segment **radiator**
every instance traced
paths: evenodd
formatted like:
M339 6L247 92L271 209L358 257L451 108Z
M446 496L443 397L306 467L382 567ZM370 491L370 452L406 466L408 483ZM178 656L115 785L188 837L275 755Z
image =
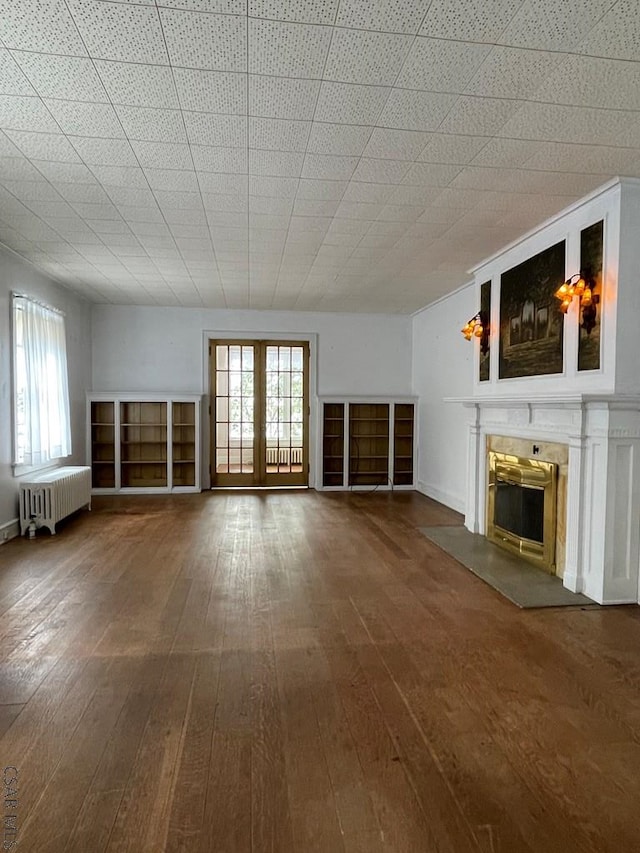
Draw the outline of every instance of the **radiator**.
M56 524L73 512L83 507L91 508L91 467L63 467L22 480L20 484L20 518L21 536L25 533L33 517L38 527L47 527L54 536Z
M303 460L303 450L301 447L287 448L280 448L268 447L266 451L267 461L267 465L301 465Z

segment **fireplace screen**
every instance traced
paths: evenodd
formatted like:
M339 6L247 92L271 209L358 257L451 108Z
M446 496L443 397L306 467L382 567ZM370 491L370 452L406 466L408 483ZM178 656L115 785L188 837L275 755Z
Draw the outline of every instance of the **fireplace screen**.
M556 523L556 465L535 459L526 459L501 453L489 452L489 478L487 508L487 536L497 544L517 553L553 574L554 570Z

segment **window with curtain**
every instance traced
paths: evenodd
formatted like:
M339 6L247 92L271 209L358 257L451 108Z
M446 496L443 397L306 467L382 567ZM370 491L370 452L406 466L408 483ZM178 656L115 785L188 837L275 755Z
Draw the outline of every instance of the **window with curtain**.
M63 314L25 296L13 295L14 396L15 416L14 464L28 466L41 466L71 454L71 439L65 325Z

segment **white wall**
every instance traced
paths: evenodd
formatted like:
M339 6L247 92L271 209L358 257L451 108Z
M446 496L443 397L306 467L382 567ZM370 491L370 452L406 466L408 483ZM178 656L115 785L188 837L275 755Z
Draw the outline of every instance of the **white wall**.
M85 392L90 386L91 373L90 314L89 304L53 282L14 254L0 247L0 530L18 517L18 479L14 478L12 466L12 401L10 315L12 290L35 297L65 312L66 318L67 348L72 429L73 456L67 461L72 464L85 464Z
M205 378L204 343L208 333L212 338L218 333L255 333L257 338L268 334L317 335L317 391L319 395L340 394L411 394L411 318L402 315L345 314L140 307L94 305L92 315L93 364L93 389L97 391L147 391L162 390L182 392L209 393Z
M471 284L413 316L413 393L419 396L419 428L418 489L427 495L459 511L464 513L467 481L468 411L460 404L443 402L446 397L469 397L473 392L474 349L478 347L476 341L467 342L459 331L467 320L477 312L475 287Z

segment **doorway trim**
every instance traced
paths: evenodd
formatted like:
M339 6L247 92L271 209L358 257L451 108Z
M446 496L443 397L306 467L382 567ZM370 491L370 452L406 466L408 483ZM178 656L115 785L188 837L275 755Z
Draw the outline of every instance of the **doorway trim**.
M309 469L308 488L315 488L317 473L317 423L318 401L317 378L318 333L291 331L272 331L260 329L246 331L205 329L202 333L201 348L202 367L201 386L204 390L201 422L202 460L202 468L201 473L203 489L211 489L210 463L211 443L210 418L209 409L213 404L209 382L209 345L212 340L269 340L274 342L295 340L309 343L309 406L310 410L308 430L309 444Z

